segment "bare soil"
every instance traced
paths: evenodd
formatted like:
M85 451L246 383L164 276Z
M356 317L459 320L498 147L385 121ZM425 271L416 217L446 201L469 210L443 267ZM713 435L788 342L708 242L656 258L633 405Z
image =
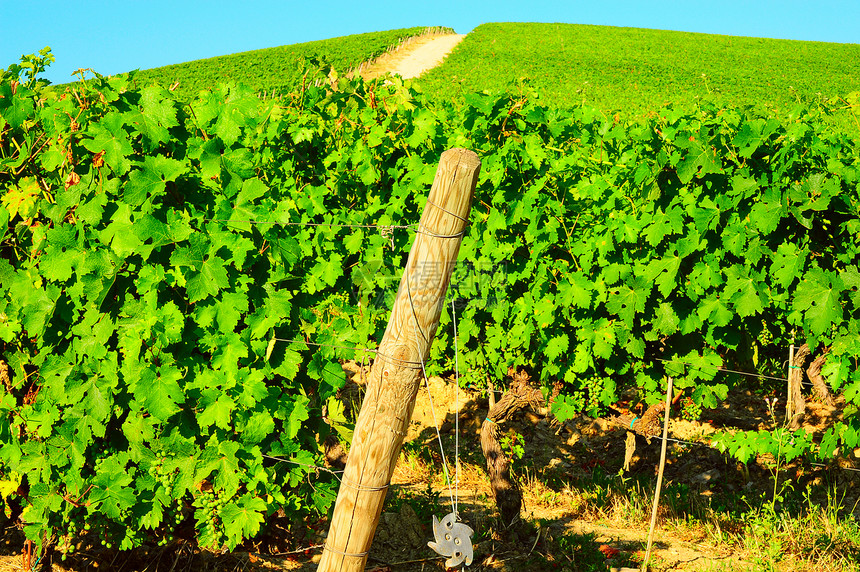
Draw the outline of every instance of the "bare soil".
M366 80L375 79L387 73L398 74L405 79L414 78L440 64L445 58L466 35L457 34L421 36L405 43L392 52L384 55L362 68L361 75Z

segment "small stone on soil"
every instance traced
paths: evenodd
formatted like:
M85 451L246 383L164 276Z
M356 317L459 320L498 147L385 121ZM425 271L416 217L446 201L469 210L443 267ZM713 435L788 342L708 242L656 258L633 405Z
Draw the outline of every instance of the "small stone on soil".
M712 469L701 473L697 475L692 478L692 482L703 484L709 483L719 478L722 474L716 469Z

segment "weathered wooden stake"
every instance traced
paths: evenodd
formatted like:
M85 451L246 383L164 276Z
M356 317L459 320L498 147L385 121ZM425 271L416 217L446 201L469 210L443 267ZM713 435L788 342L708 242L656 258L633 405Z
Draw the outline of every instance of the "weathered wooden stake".
M793 377L795 345L794 347L795 336L792 336L790 347L787 371L787 388L786 411L786 421L790 422L793 417L795 412L794 410L796 393L799 392L798 384Z
M400 284L389 321L370 373L370 380L356 424L346 467L343 474L326 543L318 569L322 572L363 571L378 522L387 490L413 410L422 373L420 363L427 360L469 215L472 199L480 168L480 161L474 152L463 149L451 149L442 154L436 174Z

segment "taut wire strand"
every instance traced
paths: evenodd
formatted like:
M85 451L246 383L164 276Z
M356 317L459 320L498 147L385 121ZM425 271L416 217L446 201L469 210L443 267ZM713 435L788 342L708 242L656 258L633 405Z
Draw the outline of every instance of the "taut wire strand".
M456 218L462 221L468 225L469 221L468 219L461 216L448 210L441 206L433 202L428 198L426 201L426 203L441 210L447 214ZM456 178L456 173L452 179Z
M417 335L419 332L426 341L427 338L420 326L417 314L411 294L411 289L408 271L407 269L406 281L408 297L416 331L416 349L418 352L426 388L431 410L431 414L436 432L443 464L443 468L449 492L452 508L452 512L456 513L456 507L451 482L451 475L447 459L445 453L438 421L435 414L435 409L429 385L429 380L427 375L423 357L420 350L421 345Z
M749 372L708 365L695 364L674 359L656 358L652 358L652 360L689 366L697 370L711 369L722 372L731 373L752 377L757 377L779 381L788 381L787 378L772 376L755 372ZM811 382L802 382L805 384L811 385Z
M207 222L235 223L239 224L243 223L264 225L268 224L282 226L319 226L349 228L371 228L394 229L408 229L417 230L418 224L406 225L391 225L369 224L326 223L297 222L262 221L252 220L214 219L202 219Z
M456 402L455 423L455 495L454 493L455 504L454 509L455 519L459 518L458 510L459 496L460 465L459 456L459 425L460 409L459 386L458 344L458 338L455 304L452 299L452 315L454 350L455 372L455 398Z

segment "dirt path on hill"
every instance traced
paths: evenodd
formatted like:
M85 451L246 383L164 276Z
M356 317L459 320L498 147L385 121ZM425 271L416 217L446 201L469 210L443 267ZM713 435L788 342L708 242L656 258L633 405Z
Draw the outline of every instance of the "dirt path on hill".
M361 73L365 80L374 79L387 73L398 74L406 79L417 77L426 71L440 64L444 59L465 36L461 34L438 35L422 36L390 53L382 56L363 69Z

